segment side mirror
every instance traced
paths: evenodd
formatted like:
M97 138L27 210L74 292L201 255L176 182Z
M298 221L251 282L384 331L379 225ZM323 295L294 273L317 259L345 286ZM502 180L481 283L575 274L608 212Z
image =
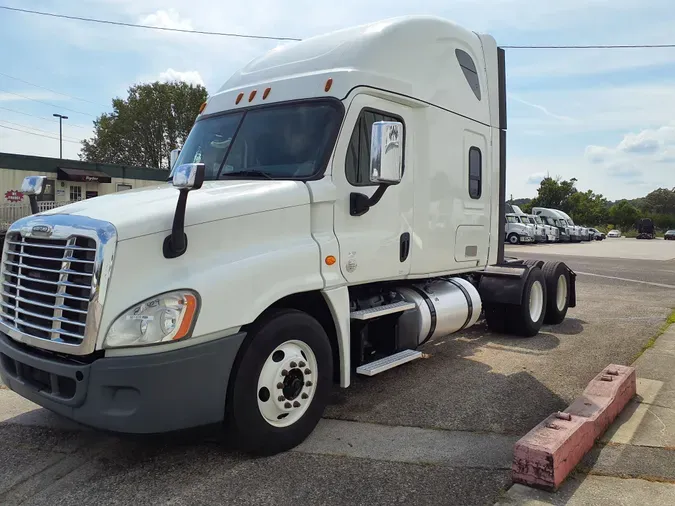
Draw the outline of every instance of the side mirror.
M205 165L202 163L193 163L191 164L182 164L175 169L172 180L173 186L181 190L200 189L203 183L205 175Z
M172 170L180 154L181 150L178 148L171 150L170 155L170 165L169 169Z
M392 122L382 121L373 123L371 134L370 179L371 183L387 184L391 185L400 183L402 178L403 158L403 125L399 122Z
M29 200L32 214L37 214L39 210L37 202L37 196L42 195L45 188L45 184L46 176L28 176L22 181L21 192L29 197Z
M189 191L200 189L204 181L205 175L205 166L202 162L198 164L183 164L177 167L173 173L173 186L179 190L179 194L173 221L172 231L170 235L166 237L163 246L163 253L166 258L175 258L184 254L187 249L187 237L184 231L184 226L187 198Z

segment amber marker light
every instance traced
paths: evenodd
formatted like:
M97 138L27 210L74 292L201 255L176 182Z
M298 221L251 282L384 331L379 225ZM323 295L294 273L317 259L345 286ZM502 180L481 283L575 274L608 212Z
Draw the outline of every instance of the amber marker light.
M207 102L203 102L200 107L199 110L199 114L201 114L204 110L207 104Z
M331 88L333 83L333 80L334 79L330 78L326 81L325 88L325 92L329 92Z
M264 101L267 97L268 97L271 91L271 88L269 87L267 88L266 88L264 92L262 97Z
M336 259L334 256L330 255L325 258L325 263L330 266L334 265L336 263Z
M235 104L238 105L241 101L243 99L244 93L242 92L240 93L239 93L236 99Z
M256 96L257 90L254 90L250 93L248 101L251 102L254 98Z
M197 304L197 300L195 296L191 294L185 294L184 297L185 301L185 305L184 314L178 331L173 338L174 341L181 339L186 336L189 332L193 322L194 317L196 312Z

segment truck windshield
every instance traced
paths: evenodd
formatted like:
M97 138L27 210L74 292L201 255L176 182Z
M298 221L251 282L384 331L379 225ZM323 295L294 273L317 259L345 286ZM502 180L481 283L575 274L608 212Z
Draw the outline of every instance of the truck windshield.
M240 177L270 179L307 179L324 170L333 147L341 121L342 111L339 103L332 101L316 101L297 104L277 105L204 118L195 123L174 166L189 163L205 163L205 180L227 179L231 177Z
M535 216L537 217L534 217L535 222L539 225L543 225L543 223L540 217L539 216Z
M517 217L513 216L506 216L507 222L510 223L519 223L519 221Z

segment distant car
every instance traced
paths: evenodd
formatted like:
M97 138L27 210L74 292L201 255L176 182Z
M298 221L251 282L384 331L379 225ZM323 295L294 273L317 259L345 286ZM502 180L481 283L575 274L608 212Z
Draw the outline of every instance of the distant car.
M608 238L617 238L621 237L621 232L618 230L611 230L607 235Z
M589 230L591 235L591 239L599 241L606 239L606 235L600 231L594 228L590 228Z
M668 230L664 235L664 239L667 240L675 240L675 230Z

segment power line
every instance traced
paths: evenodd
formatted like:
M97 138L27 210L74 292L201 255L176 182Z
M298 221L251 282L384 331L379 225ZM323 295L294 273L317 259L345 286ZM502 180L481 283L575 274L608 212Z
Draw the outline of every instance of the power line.
M42 137L47 138L54 140L59 141L59 138L37 133L23 130L6 126L4 125L0 125L0 128L4 128L6 129L24 133ZM64 142L67 142L75 144L80 144L80 142L71 141L69 140L63 139Z
M30 82L19 78L14 77L4 73L0 72L0 75L35 87L69 98L95 105L100 106L102 105L91 101L81 98L62 93Z
M128 27L140 28L174 32L189 33L207 35L223 36L241 38L288 41L297 41L302 40L297 38L256 35L222 32L218 32L162 27L148 25L128 23L76 16L65 15L5 6L0 5L0 9L45 16L75 20Z
M8 93L12 95L25 99L33 101L44 104L57 109L61 109L92 117L96 117L93 115L72 109L62 106L57 106L53 104L36 99L32 98L19 94L0 89L0 92Z
M5 120L0 120L2 122L19 127L37 131L51 135L56 135L51 132L27 125L21 124L16 123ZM79 140L73 137L63 135L63 139L69 139L73 141L74 142L79 142Z
M226 32L219 32L162 27L147 25L122 22L92 18L60 14L12 7L0 5L0 9L44 16L119 26L174 32L241 38L286 41L300 41L303 39L291 37L277 36L255 35ZM675 48L675 43L673 44L634 44L630 45L624 44L610 45L612 44L602 45L507 45L499 46L505 49L628 49L643 48L647 49L662 48Z
M19 114L36 118L52 123L58 123L58 121L51 118L48 118L20 111L13 109L0 106L0 109L8 111ZM87 130L91 127L75 124L71 122L67 122L64 126L70 127L74 127Z

